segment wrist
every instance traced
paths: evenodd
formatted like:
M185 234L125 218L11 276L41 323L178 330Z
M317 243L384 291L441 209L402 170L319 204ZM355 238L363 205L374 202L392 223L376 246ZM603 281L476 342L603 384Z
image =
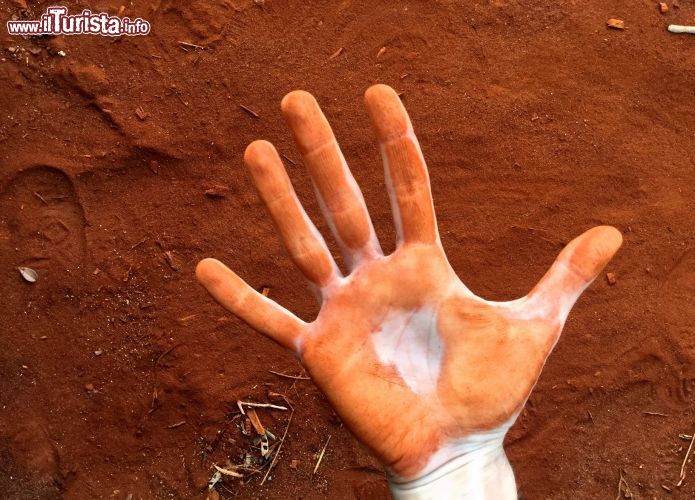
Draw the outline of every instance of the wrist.
M518 496L513 472L504 452L502 444L506 428L503 432L483 433L456 440L444 445L430 457L427 464L417 476L405 479L393 474L389 474L389 484L395 500L415 500L438 499L515 500Z

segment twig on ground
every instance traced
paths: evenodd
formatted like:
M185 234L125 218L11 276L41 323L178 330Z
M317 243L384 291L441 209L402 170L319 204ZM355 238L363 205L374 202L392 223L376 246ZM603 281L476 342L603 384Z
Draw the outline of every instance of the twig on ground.
M669 417L669 415L663 413L657 412L644 411L643 414L646 415L654 416Z
M695 433L693 433L690 443L682 464L680 472L680 477L679 482L676 484L677 488L681 486L686 476L686 466L694 444L695 444Z
M186 422L186 420L182 420L182 421L166 426L167 429L173 429L181 426L185 424Z
M329 435L323 448L321 451L314 469L312 474L316 474L319 468L321 462L323 458L328 445L332 435Z
M259 114L246 106L242 104L239 104L239 107L251 115L256 118L260 118Z
M146 241L148 238L146 237L144 238L138 242L131 246L130 250L132 250L136 248Z
M624 498L633 498L633 495L630 489L628 484L623 475L623 470L619 468L620 476L618 486L618 492L617 496L615 500L620 500L624 493ZM624 490L623 488L624 485Z
M278 445L277 450L274 455L269 467L264 476L260 484L263 485L276 463L288 432L289 428L291 424L294 412L294 408L291 404L289 400L283 395L279 394L287 403L291 410L287 425L282 436Z
M268 408L286 411L289 409L282 406L265 403L261 403L247 402L239 400L238 399L237 404L241 413L246 416L245 410L244 412L243 406L246 406L256 408Z
M328 59L329 60L335 59L337 57L343 52L344 48L342 47L341 47L333 53Z
M244 476L243 475L238 473L231 470L220 467L215 464L213 464L213 465L216 470L222 474L229 476L239 478L243 478Z
M312 380L310 379L312 378L303 376L295 375L291 375L271 370L267 370L271 373L280 377L292 379L297 380Z
M44 197L40 194L37 192L33 192L34 195L41 200L44 204L48 205L48 203Z
M165 356L169 354L176 349L181 346L185 344L179 343L170 348L166 351L161 354L157 359L155 363L155 368Z
M207 49L206 48L206 47L188 42L182 41L178 41L179 46L188 47L203 50Z

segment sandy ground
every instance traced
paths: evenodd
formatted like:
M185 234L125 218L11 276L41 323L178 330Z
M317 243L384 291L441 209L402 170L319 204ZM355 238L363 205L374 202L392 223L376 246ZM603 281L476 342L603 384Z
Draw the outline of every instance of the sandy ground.
M34 19L54 2L32 1L25 12L16 1L0 0L0 291L0 488L4 498L205 498L213 463L233 466L259 454L241 430L237 399L291 403L295 410L277 463L262 486L265 469L242 480L227 477L216 487L223 498L387 498L382 470L346 431L311 381L282 378L268 371L302 374L294 356L247 328L211 301L192 276L196 262L207 255L220 258L261 290L309 321L318 308L288 259L241 163L248 142L263 137L276 143L309 213L327 235L302 164L278 112L283 94L298 87L314 93L327 114L364 194L384 249L393 249L394 234L378 154L361 101L367 85L383 81L402 92L429 164L443 244L455 269L473 291L489 299L510 299L527 293L569 239L595 224L613 224L625 234L625 244L607 270L616 276L612 286L602 276L579 301L527 407L509 436L507 447L524 499L615 498L619 487L637 498L694 498L695 466L687 463L684 485L676 487L688 442L678 436L695 432L695 202L695 36L668 34L667 23L695 24L695 4L682 0L663 15L652 1L518 2L307 2L231 0L125 2L124 15L150 20L153 33L139 38L8 36L3 24L13 16ZM280 438L288 424L290 412L259 410L261 421ZM92 1L68 6L117 13L122 1ZM24 282L15 268L28 265L40 273L35 285ZM611 16L625 20L624 32L605 28ZM316 475L313 466L329 435L331 439Z

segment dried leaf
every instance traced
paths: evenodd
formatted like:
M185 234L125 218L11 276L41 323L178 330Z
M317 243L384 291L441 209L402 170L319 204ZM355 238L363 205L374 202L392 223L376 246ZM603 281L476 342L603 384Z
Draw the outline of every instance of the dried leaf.
M253 408L247 409L247 414L256 432L261 436L265 434L265 430L256 412Z

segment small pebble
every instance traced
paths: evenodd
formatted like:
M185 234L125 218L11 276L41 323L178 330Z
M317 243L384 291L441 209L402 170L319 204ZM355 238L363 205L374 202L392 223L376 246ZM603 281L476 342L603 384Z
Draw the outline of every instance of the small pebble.
M84 387L87 392L94 392L95 388L94 388L93 384L90 383L86 383Z
M607 273L606 274L606 279L609 285L615 285L617 282L616 276L614 273L610 272L609 272Z
M620 30L624 30L625 26L624 21L619 19L611 18L612 19L608 19L606 23L609 28Z
M94 353L96 356L100 356L103 352L102 350L95 350Z

